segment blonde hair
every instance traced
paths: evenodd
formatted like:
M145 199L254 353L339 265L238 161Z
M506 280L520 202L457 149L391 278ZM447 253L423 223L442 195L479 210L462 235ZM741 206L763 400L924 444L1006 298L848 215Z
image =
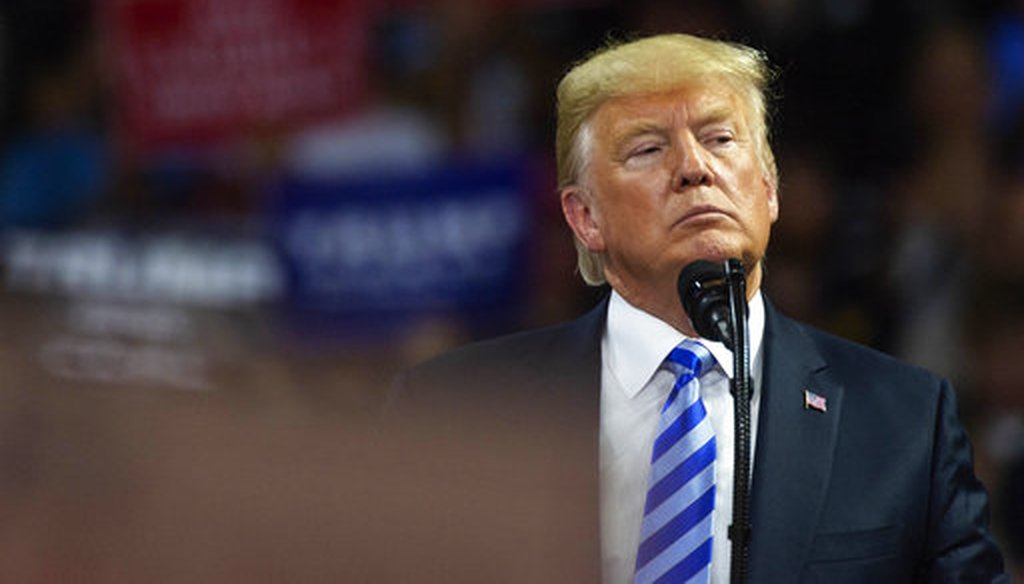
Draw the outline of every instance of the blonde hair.
M665 91L712 80L729 84L744 101L763 168L773 182L777 183L777 168L769 143L765 91L771 79L771 73L765 54L746 46L681 34L669 34L649 37L623 43L613 43L595 52L574 66L561 80L557 88L557 114L556 153L559 190L579 184L586 171L590 138L589 120L604 102L617 97ZM605 282L602 256L589 251L577 238L576 243L579 272L589 285L600 285Z

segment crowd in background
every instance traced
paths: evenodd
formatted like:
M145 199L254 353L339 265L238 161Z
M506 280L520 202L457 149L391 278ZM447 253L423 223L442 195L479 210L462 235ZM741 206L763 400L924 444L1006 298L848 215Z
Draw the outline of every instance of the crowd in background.
M213 355L230 354L230 364L207 384L231 394L275 395L300 386L317 408L373 410L384 398L379 381L401 366L472 338L570 319L590 306L601 292L587 289L574 272L575 257L554 190L553 87L570 63L610 39L655 32L693 32L743 42L765 50L777 69L771 114L772 138L781 173L780 216L767 254L766 295L790 315L937 371L954 381L975 448L978 471L993 494L997 532L1007 556L1024 563L1024 3L1017 1L758 0L612 3L600 0L391 0L369 10L368 94L355 111L300 128L252 128L210 155L191 156L178 151L133 157L117 133L118 112L96 0L8 0L0 10L0 234L28 231L50 233L106 225L134 231L203 226L260 237L265 223L267 184L283 173L305 176L408 172L457 160L525 160L531 224L523 311L488 328L446 312L422 317L384 347L356 348L309 339L276 318L272 301L227 317L214 309L200 310L195 332L180 333L183 345L221 334L231 347L208 341ZM8 282L2 292L5 319L19 318L39 300ZM35 333L31 323L0 333L0 343L21 346Z

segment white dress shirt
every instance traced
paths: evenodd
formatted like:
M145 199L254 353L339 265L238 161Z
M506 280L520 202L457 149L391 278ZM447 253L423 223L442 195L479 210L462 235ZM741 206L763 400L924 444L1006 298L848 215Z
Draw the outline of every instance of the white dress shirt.
M624 584L632 581L646 495L651 453L661 410L675 380L670 372L659 368L667 354L686 337L668 324L633 306L613 291L609 303L606 327L602 340L600 443L602 569L605 584ZM734 446L734 408L729 382L733 373L732 353L721 343L698 339L715 357L716 365L700 379L700 390L716 439L715 482L715 506L712 514L713 540L711 583L728 583L731 544L726 535L732 516ZM763 300L759 290L750 301L748 322L751 353L751 373L754 391L751 405L752 453L756 435L762 375L762 344L765 317Z

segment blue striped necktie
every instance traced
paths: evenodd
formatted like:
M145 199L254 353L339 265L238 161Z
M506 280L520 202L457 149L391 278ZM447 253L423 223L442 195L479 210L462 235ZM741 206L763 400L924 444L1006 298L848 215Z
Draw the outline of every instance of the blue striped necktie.
M706 409L700 397L698 378L713 365L714 359L705 347L694 341L685 340L669 354L663 365L674 372L677 378L662 410L654 446L634 579L634 584L688 582L709 582L712 547L712 513L715 495L714 478L715 440Z

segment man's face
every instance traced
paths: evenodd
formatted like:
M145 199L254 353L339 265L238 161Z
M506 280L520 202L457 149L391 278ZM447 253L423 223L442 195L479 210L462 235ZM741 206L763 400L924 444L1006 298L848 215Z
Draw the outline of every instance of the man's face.
M760 283L759 265L768 243L770 226L778 214L775 184L761 162L754 134L741 99L727 85L690 87L669 92L616 98L601 105L590 121L591 136L584 175L579 185L562 191L563 210L578 239L591 251L604 254L606 278L614 288L637 304L649 303L651 297L675 297L675 281L682 267L698 258L718 261L737 256L753 272L752 289Z

